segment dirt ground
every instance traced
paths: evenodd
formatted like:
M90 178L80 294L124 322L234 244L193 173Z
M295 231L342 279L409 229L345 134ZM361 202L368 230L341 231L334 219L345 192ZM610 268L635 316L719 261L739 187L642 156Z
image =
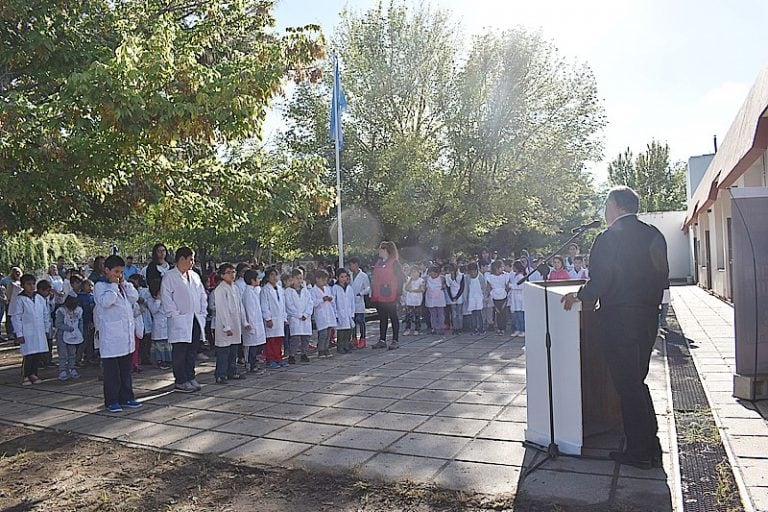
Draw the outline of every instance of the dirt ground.
M407 483L389 484L361 481L350 476L314 474L303 471L259 468L239 466L214 458L198 459L124 446L118 443L97 441L81 436L49 431L38 431L0 424L0 510L8 512L33 511L250 511L270 512L285 511L460 511L513 510L536 512L566 510L560 507L542 504L513 504L512 497L471 496L430 486Z

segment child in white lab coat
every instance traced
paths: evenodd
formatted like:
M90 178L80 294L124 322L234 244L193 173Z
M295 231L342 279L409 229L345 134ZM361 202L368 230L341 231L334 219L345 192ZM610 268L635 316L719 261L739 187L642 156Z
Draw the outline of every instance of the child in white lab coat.
M111 255L104 262L106 280L97 282L94 289L95 317L98 321L96 328L99 338L99 347L103 369L103 382L105 405L108 411L115 413L122 412L124 407L133 408L142 406L136 400L133 392L131 370L132 356L135 350L135 328L133 310L133 304L138 300L138 293L133 285L123 279L124 261L120 256Z
M265 271L265 275L262 281L260 296L260 303L265 326L266 339L265 354L266 366L271 369L288 366L288 362L283 360L283 346L284 342L286 313L284 292L282 287L278 287L279 275L276 268L272 267Z
M83 337L80 328L80 323L82 319L82 309L78 305L78 300L76 294L68 294L61 307L57 309L55 315L56 337L59 360L59 381L65 381L71 378L79 378L80 376L75 367L76 357L79 346L83 341Z
M242 299L246 325L251 329L246 328L243 334L243 343L244 353L246 360L247 370L252 373L258 371L260 365L258 359L258 355L262 353L266 342L266 334L260 301L260 297L261 289L260 285L259 272L254 269L249 269L245 273L243 278L246 284Z
M327 285L329 274L325 271L321 269L315 273L315 285L312 289L315 322L318 332L318 355L321 357L331 357L329 349L330 329L335 328L336 324L335 312L333 304L333 296L331 292L331 287Z
M296 363L296 355L300 353L300 361L308 364L309 339L312 333L312 317L314 306L311 291L304 286L303 271L297 268L291 272L291 286L284 288L287 318L289 323L290 340L288 361L290 365Z
M351 352L352 348L351 338L355 323L355 292L353 287L350 282L350 273L345 269L338 269L336 274L337 278L337 283L332 287L333 303L336 317L337 349L337 353L343 354Z
M162 302L161 293L161 279L154 279L148 283L151 296L147 301L147 305L152 317L151 340L152 338L152 356L157 367L162 370L166 370L172 368L172 351L171 346L168 340L168 321L166 312Z
M214 291L217 319L215 328L216 364L215 375L216 383L225 384L230 380L239 380L245 377L237 372L237 361L238 349L242 342L242 333L246 325L242 308L242 297L239 287L234 284L236 271L234 266L228 263L220 265L218 271L221 281ZM249 324L247 329L253 329Z
M12 299L9 306L9 313L16 339L23 357L22 366L22 379L21 384L25 386L38 383L42 380L38 375L38 370L48 352L47 334L50 330L51 318L48 312L48 306L45 298L36 293L35 276L30 274L26 274L20 277L21 292Z

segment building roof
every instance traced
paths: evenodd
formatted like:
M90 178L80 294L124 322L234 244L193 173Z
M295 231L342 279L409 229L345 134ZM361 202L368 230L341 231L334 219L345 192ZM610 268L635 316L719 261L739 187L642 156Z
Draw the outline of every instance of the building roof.
M721 145L688 203L688 208L683 229L688 229L702 211L706 211L715 201L720 191L730 186L743 175L768 147L768 76L768 65L762 69L730 127Z

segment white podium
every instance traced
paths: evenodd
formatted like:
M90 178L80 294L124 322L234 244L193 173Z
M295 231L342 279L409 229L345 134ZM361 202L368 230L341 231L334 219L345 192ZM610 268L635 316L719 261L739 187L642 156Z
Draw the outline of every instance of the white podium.
M560 300L565 294L577 291L584 281L555 281L545 282L527 282L524 287L526 334L527 424L525 440L547 448L550 442L549 395L546 351L544 293L548 294L550 322L555 439L561 453L576 455L581 455L586 437L613 429L621 425L618 401L600 351L588 329L591 312L582 313L582 303L576 303L571 311L565 311Z

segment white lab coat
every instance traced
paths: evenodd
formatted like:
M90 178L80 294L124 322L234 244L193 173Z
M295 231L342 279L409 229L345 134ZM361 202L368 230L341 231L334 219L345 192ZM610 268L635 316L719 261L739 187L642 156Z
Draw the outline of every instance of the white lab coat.
M354 328L355 300L355 294L353 286L349 285L345 288L337 284L332 287L332 292L334 299L331 304L334 306L337 323L336 324L336 329L350 329Z
M207 297L202 283L197 273L191 270L187 273L189 280L175 267L166 273L161 282L161 298L168 320L168 342L173 343L192 343L193 320L196 318L201 329L201 335L204 339L205 322L207 311Z
M315 322L318 331L330 328L336 327L336 318L334 306L332 302L324 301L322 297L333 297L331 287L326 284L322 289L316 285L311 290L313 302Z
M236 345L242 343L242 329L245 323L245 320L242 309L242 296L239 288L235 284L230 285L223 281L215 288L213 293L216 301L217 321L215 328L215 346L220 347L227 347L231 345ZM232 332L231 336L226 334L228 330Z
M370 283L370 279L366 273L360 270L356 276L353 276L350 272L350 276L352 280L352 285L355 295L355 313L365 313L365 300L363 296L370 295L371 290Z
M48 352L47 334L51 328L51 320L46 299L35 292L33 299L22 293L20 293L10 302L9 313L16 336L24 338L25 342L19 346L22 356L26 356L34 354Z
M168 340L168 319L161 299L159 298L150 297L147 301L148 308L152 316L151 339L154 340Z
M133 303L132 307L134 318L134 333L136 338L142 339L144 335L144 324L143 319L144 309L137 303Z
M276 288L268 283L262 289L260 295L260 303L262 312L262 316L265 322L265 332L267 338L276 337L283 337L285 334L285 328L284 324L286 320L285 299L282 288ZM266 321L272 320L273 324L271 328L266 326Z
M51 283L54 292L53 301L55 305L61 305L66 297L65 290L65 284L63 278L59 275L51 275L49 274L44 277Z
M111 358L124 356L133 353L135 349L134 324L133 304L138 300L138 293L131 283L125 282L119 284L99 281L95 284L94 291L96 329L99 334L99 350L102 358Z
M296 335L311 336L312 332L312 324L311 320L314 309L314 305L310 290L303 288L300 292L292 288L288 288L285 292L285 298L286 310L291 336ZM305 320L300 320L303 315Z
M446 307L446 297L443 289L444 281L444 277L439 275L435 278L429 277L426 280L426 286L425 305L427 308L436 307Z
M508 304L510 311L524 311L523 288L525 282L518 285L518 281L523 278L525 274L517 273L519 274L514 274L510 273L509 282L509 287L510 289L508 297Z
M260 299L261 287L247 285L244 293L242 297L243 308L246 324L251 326L251 330L243 330L243 346L245 347L262 345L266 343L266 336L265 325L261 308Z

